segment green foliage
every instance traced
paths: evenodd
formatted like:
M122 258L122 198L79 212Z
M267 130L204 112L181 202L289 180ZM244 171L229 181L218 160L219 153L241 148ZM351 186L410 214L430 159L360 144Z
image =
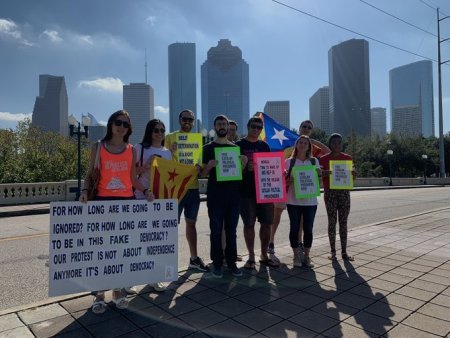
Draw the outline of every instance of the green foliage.
M19 123L15 131L10 129L4 130L0 130L0 183L14 183L19 182L24 183L60 181L77 178L77 145L76 140L50 132L45 132L31 125L30 119ZM89 156L89 151L87 145L87 141L83 138L81 151L82 167L82 178L84 176Z

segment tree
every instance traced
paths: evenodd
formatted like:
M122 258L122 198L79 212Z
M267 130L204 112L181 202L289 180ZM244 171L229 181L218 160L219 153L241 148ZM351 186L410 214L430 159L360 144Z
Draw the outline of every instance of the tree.
M74 140L55 133L42 131L41 129L31 125L31 121L29 119L19 123L15 131L9 130L2 130L0 134L0 151L2 164L0 178L0 183L11 183L20 182L24 183L60 181L77 178L77 145ZM86 141L83 139L82 156L83 177L88 162L89 152Z

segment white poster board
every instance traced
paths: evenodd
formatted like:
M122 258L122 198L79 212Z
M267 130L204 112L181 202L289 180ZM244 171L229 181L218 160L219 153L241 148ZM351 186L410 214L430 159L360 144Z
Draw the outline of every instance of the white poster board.
M95 201L84 204L79 202L51 202L50 207L49 254L49 297L86 291L94 291L159 282L177 281L178 274L178 203L175 198L148 202L144 200Z

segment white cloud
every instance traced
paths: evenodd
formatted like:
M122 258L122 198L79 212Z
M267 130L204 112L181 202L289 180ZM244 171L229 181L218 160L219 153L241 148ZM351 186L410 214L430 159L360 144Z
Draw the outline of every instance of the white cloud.
M155 106L155 112L159 113L168 114L169 112L169 107L159 106Z
M58 32L54 30L46 30L40 35L41 39L43 37L48 39L53 42L58 43L65 41L60 37L60 36Z
M17 25L14 21L7 19L0 19L0 34L12 37L16 39L20 39L21 37L21 33L18 26Z
M150 23L151 26L154 26L156 19L156 17L154 16L148 16L144 21L148 23Z
M2 36L4 37L13 39L18 41L22 44L26 46L34 46L35 44L22 37L22 33L20 27L13 21L9 19L1 18L0 19L0 37Z
M0 121L9 122L18 122L23 120L27 118L31 118L32 114L15 113L7 112L0 112Z
M79 82L78 86L81 88L81 87L85 87L92 88L104 91L117 92L122 92L124 83L118 78L108 77L104 78L98 78L94 80L84 80Z

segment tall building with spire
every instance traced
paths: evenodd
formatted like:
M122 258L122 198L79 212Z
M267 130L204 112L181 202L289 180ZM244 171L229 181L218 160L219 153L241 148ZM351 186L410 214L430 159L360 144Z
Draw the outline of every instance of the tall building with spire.
M432 62L428 60L423 60L395 68L389 71L390 95L391 123L393 133L414 136L420 136L427 137L434 136L434 113L433 90L433 85Z
M179 114L183 109L190 109L198 116L197 110L196 89L196 56L195 43L186 43L174 43L168 46L168 57L169 87L169 109L170 131L178 130L179 126L178 120Z
M371 118L369 60L369 45L367 41L362 39L351 39L334 46L330 49L328 54L329 66L329 93L330 115L330 124L332 131L347 136L354 134L362 136L371 136Z
M135 144L141 142L144 135L146 126L149 120L154 118L154 92L152 87L145 83L131 83L128 85L123 85L123 108L129 112L131 120L133 131L130 137L130 143Z
M246 61L242 58L242 53L238 46L232 46L231 41L227 39L220 39L216 47L210 48L207 54L207 60L201 65L201 83L202 105L202 120L203 128L212 129L214 117L219 114L224 114L230 119L235 120L239 126L245 126L249 118L249 66Z
M36 98L32 116L32 124L39 127L45 131L49 131L57 133L64 136L67 136L69 132L68 123L68 99L64 76L43 75L39 75L39 94Z

